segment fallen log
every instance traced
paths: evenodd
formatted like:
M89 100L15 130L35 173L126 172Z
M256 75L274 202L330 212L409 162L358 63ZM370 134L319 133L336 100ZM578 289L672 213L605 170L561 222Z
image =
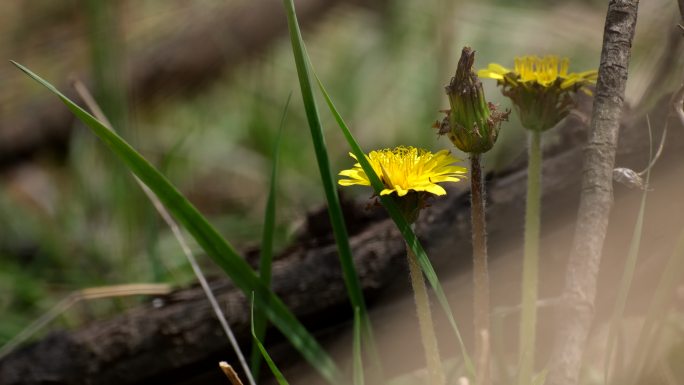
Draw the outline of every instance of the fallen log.
M107 320L93 322L77 330L52 333L43 339L16 351L0 361L0 383L9 385L57 383L84 384L191 383L205 381L204 373L214 370L218 358L225 359L229 354L228 344L200 288L192 287L180 290ZM273 289L309 328L319 331L346 322L351 316L335 246L327 228L326 213L322 210L311 215L298 242L279 255L273 266ZM395 277L405 275L404 245L392 222L378 209L366 211L367 202L347 203L345 209L352 235L351 244L361 283L371 302L384 295L387 287L399 287L402 292L409 288ZM543 195L545 230L553 227L555 212L560 208L572 210L577 206L585 130L578 120L571 118L558 130L561 139L545 148ZM455 262L450 255L430 254L440 275L449 270L468 268L470 251L468 192L452 188L446 199L434 200L418 222L418 232L429 252L448 246L448 250L460 250L464 258ZM507 244L506 240L521 236L522 215L524 211L525 179L524 163L516 163L514 167L490 179L488 215L492 255L497 255L497 245ZM242 346L248 346L249 307L245 296L233 287L227 279L214 279L211 284ZM622 130L617 165L636 168L647 161L648 135L643 119L632 119ZM681 161L684 138L682 129L673 119L662 162ZM654 127L661 127L667 114L662 106L660 114L654 113Z

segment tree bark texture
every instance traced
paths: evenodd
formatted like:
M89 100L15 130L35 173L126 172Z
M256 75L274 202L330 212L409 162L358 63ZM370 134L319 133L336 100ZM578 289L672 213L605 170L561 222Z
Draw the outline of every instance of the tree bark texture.
M582 190L574 239L568 263L565 287L559 312L559 330L551 360L551 368L548 378L548 385L576 385L578 381L584 349L593 318L599 267L610 212L613 201L613 188L612 173L614 165L632 42L637 20L638 0L611 0L608 5L602 50L588 143L585 150Z

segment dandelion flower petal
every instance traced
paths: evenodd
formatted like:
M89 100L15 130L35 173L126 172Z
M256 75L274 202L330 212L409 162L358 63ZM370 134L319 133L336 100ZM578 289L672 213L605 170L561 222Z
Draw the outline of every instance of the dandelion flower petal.
M383 183L385 188L381 191L379 195L389 195L395 193L399 197L404 197L411 191L425 192L437 195L445 195L447 191L436 183L457 182L463 178L466 172L465 168L453 164L461 160L452 156L446 149L435 153L413 147L400 146L396 148L372 151L366 156L369 162ZM370 181L358 162L350 169L340 171L339 175L348 179L340 179L338 183L343 186L358 185L370 185Z

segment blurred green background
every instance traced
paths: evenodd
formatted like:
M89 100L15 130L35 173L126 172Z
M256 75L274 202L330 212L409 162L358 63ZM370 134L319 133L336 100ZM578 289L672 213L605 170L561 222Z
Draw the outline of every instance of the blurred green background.
M15 59L66 91L72 78L86 80L115 126L205 213L229 240L245 251L257 243L260 236L274 137L288 93L293 94L282 143L276 246L280 249L289 243L308 210L321 205L324 200L303 109L280 2L275 0L105 0L19 0L0 2L0 138L0 346L71 291L89 287L134 282L167 282L179 287L193 282L193 274L177 244L127 173L85 128L76 123L60 124L67 110L7 61ZM514 55L553 54L571 57L571 71L598 68L606 1L474 1L421 0L347 1L308 0L295 3L317 11L300 13L308 50L316 70L363 147L369 149L408 144L433 149L452 148L446 139L439 139L431 125L448 105L443 89L455 68L462 45L470 45L478 52L476 68L493 61L511 67ZM642 103L668 47L666 42L679 15L674 1L654 0L641 3L627 98L632 107ZM500 170L524 152L524 134L515 116L502 130L501 145L485 160L489 170ZM136 299L92 301L62 315L56 326L73 326L120 310L134 303ZM351 166L348 149L326 110L321 111L334 170ZM155 53L169 51L193 69L156 82L145 66L161 73L176 64ZM488 98L509 108L492 81L485 81ZM170 45L189 36L204 44ZM238 35L225 34L239 21ZM204 60L207 50L214 52L214 60ZM207 272L217 271L205 259ZM367 197L369 192L358 190L359 197Z

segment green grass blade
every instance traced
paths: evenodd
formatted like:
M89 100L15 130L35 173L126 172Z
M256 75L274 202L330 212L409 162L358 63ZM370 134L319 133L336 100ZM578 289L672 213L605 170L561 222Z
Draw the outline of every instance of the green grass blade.
M263 345L257 337L255 332L254 315L253 305L254 297L252 297L252 316L251 331L254 342L263 358L266 361L267 365L280 385L289 385L288 381L287 381L282 373L273 361ZM289 97L288 100L289 103Z
M259 273L262 282L268 287L270 287L271 281L271 270L273 251L273 242L275 227L276 195L276 184L278 172L278 163L282 133L286 118L291 98L291 92L285 104L281 118L279 127L273 150L271 175L269 185L269 192L265 211L260 254ZM262 355L257 344L264 340L267 325L266 316L262 311L257 311L253 316L253 326L255 338L252 348L251 357L251 368L253 377L257 379L260 368Z
M364 152L354 138L348 127L337 110L321 81L317 78L319 87L327 103L330 110L333 115L353 152L371 182L372 187L398 228L403 237L408 245L416 255L423 271L434 291L440 304L445 312L455 334L457 338L466 367L471 376L475 377L475 370L471 359L466 349L458 327L454 318L453 313L437 276L422 246L409 224L404 218L394 200L385 195L379 195L384 187L379 177L375 173Z
M337 193L336 182L331 170L317 105L314 97L309 66L306 53L292 0L283 0L286 11L292 47L307 118L314 147L317 161L328 205L328 211L333 231L337 244L340 261L347 290L352 307L360 310L365 333L368 337L372 357L376 357L371 327L359 279L355 269L343 214Z
M645 181L645 187L642 193L642 197L638 214L630 243L628 254L619 286L618 294L609 325L607 345L604 362L604 381L607 384L617 340L620 326L620 322L623 316L637 263L642 233L646 203L649 188L650 174L650 168L648 166ZM651 129L650 122L647 117L649 136L651 144L649 159L649 165L653 158L652 147Z
M279 298L265 285L244 260L233 248L182 194L160 173L125 141L88 113L65 96L49 83L18 63L11 62L29 76L47 88L61 99L64 104L110 148L131 171L155 193L159 199L176 218L181 225L189 232L203 249L228 275L236 286L245 293L254 293L257 306L264 311L270 319L302 354L320 373L327 380L332 383L338 383L341 375L334 362Z
M364 385L364 377L362 355L362 337L362 323L359 309L355 307L354 312L353 337L353 385Z
M615 349L622 317L623 317L631 284L636 267L636 265L642 232L645 209L647 190L645 189L642 196L641 206L638 215L628 253L628 257L623 272L618 292L618 296L609 325L606 354L605 352L605 361L604 377L607 384L608 378ZM646 184L648 186L648 177Z

